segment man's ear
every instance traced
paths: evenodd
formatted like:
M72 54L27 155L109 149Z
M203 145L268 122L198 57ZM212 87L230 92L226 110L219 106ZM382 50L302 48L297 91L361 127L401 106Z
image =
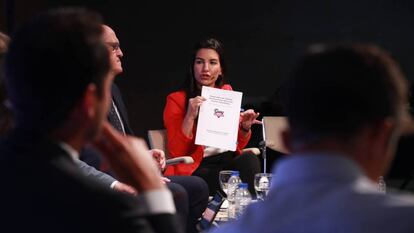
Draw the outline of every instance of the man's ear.
M291 133L289 128L287 128L281 131L281 136L282 144L285 148L287 153L291 153L292 150Z
M397 126L395 121L391 119L385 119L376 123L374 127L371 127L372 130L370 132L370 137L372 141L377 147L379 151L389 151L392 144L395 144L398 139L399 132L398 134L397 130Z
M360 147L362 152L359 156L362 164L364 164L367 175L373 180L377 180L379 176L384 174L388 169L394 157L395 151L397 144L399 136L399 131L397 127L397 123L392 119L384 119L372 125L366 127L361 135L363 139Z
M89 84L85 90L82 100L81 107L82 105L82 110L85 116L89 119L94 119L96 114L97 109L96 106L98 101L98 97L97 88L95 84Z

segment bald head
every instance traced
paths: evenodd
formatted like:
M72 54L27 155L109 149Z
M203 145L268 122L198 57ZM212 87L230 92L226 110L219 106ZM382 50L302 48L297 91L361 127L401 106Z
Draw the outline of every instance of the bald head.
M120 44L118 39L114 31L110 27L106 25L102 25L103 31L102 38L104 42L108 48L110 52L111 70L115 75L117 75L123 72L123 71L121 60L122 56L123 58L123 53L120 47Z

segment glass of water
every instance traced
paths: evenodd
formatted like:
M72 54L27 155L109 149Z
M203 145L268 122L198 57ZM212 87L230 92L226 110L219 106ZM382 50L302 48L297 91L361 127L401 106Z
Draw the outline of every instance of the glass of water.
M255 175L254 184L256 193L257 195L257 200L260 201L265 199L267 195L270 188L272 178L272 174L270 173L258 173L256 174Z
M220 186L224 193L227 195L228 187L228 181L231 176L231 175L233 171L231 170L223 170L219 172L219 180Z

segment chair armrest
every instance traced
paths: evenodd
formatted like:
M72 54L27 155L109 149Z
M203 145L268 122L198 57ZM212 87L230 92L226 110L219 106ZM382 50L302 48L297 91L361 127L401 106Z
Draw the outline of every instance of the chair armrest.
M261 154L261 153L260 149L259 149L255 147L250 147L252 148L246 148L242 150L242 154L243 154L247 153L252 154L257 156Z
M190 164L194 163L194 161L192 157L188 156L182 156L180 157L169 159L166 160L166 166L178 164Z

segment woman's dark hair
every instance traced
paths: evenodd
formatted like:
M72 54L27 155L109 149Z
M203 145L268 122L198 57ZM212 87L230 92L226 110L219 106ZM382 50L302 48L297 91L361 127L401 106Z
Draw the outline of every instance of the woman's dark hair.
M199 90L196 84L194 74L194 64L196 57L197 52L201 49L211 49L217 52L219 56L219 60L222 72L219 76L215 83L215 86L220 87L226 83L224 78L226 70L226 64L224 58L223 44L216 39L212 38L208 38L200 41L194 45L191 55L189 65L187 78L183 85L183 89L186 93L187 103L189 98L192 98L201 94L201 90Z

